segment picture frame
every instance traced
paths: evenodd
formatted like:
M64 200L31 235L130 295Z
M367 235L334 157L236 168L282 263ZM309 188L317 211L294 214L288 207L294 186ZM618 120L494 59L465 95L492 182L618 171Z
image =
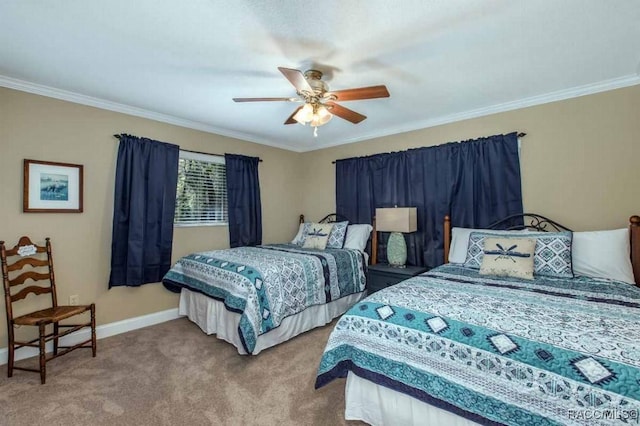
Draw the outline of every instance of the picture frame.
M23 213L83 213L83 165L24 159L23 186Z

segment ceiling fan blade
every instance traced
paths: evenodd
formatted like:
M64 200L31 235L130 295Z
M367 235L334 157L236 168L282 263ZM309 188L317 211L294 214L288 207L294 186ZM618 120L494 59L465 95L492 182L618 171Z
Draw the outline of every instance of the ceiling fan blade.
M300 109L302 109L303 106L299 106L288 118L284 123L286 125L290 124L294 124L299 123L293 118Z
M355 124L359 123L367 118L367 117L354 111L344 107L334 102L326 102L325 106L326 105L330 107L329 110L330 113L351 122Z
M303 73L297 69L293 69L281 67L277 67L280 71L291 83L296 89L297 93L305 92L309 92L313 93L313 90L305 78Z
M235 102L250 102L271 101L284 101L293 102L298 100L297 98L283 97L270 97L268 98L233 98L234 103Z
M337 101L346 101L368 99L380 98L389 97L390 95L385 85L377 85L379 86L374 86L359 88L334 91L329 92L330 95L335 95Z

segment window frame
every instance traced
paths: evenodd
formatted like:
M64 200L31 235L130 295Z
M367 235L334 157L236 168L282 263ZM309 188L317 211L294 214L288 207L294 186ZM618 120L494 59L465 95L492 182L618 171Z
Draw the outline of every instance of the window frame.
M208 163L225 165L226 164L224 156L212 154L208 154L184 150L179 150L179 159L199 161ZM225 205L227 216L227 221L224 222L220 221L200 221L180 222L176 222L176 218L174 214L173 228L183 228L219 226L228 226L228 201ZM176 210L178 206L178 192L176 189ZM228 195L225 187L225 197ZM226 180L226 172L225 174L225 182Z

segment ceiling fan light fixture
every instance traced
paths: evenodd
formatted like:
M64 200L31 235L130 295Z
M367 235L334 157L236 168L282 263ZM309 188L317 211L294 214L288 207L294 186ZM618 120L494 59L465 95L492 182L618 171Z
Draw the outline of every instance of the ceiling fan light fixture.
M329 120L330 121L333 116L329 111L324 105L320 105L318 109L317 108L317 113L315 114L322 124L326 124Z
M314 113L314 109L312 105L307 102L292 118L302 125L304 125L308 122L312 121Z
M317 127L325 124L330 121L333 115L329 111L324 105L318 104L306 103L292 118L299 123L305 125L308 123L313 127Z
M321 106L317 108L317 112L315 113L311 122L311 126L316 127L321 126L329 122L333 116L327 109L327 108L321 105Z
M338 102L382 98L390 96L386 86L382 85L364 87L340 90L329 92L329 85L322 80L323 74L320 70L309 69L303 73L299 70L285 67L278 67L278 69L296 90L297 97L232 98L234 102L282 101L303 103L284 121L285 126L296 123L304 125L308 123L314 128L314 136L317 136L317 128L329 122L334 115L356 125L368 117L342 106Z

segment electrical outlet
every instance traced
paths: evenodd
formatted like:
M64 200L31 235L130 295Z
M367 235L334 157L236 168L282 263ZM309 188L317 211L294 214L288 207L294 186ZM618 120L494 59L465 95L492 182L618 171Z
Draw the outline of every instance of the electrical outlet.
M75 306L79 305L79 295L70 295L69 298L69 304L73 306Z

